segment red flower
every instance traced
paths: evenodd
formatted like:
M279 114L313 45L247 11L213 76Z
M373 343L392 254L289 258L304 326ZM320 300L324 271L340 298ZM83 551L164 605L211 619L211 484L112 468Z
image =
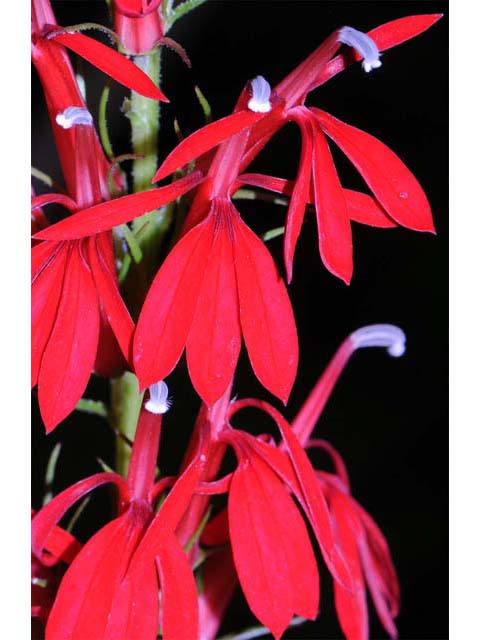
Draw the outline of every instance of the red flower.
M313 620L318 612L318 576L311 547L304 523L290 494L294 495L309 521L322 551L323 556L334 578L337 612L347 640L365 640L368 636L368 617L365 602L365 576L381 620L388 632L395 637L393 618L398 610L398 583L385 540L369 516L349 495L348 480L343 462L332 447L322 441L310 440L310 435L339 375L357 347L385 346L393 357L401 355L404 349L404 335L400 330L389 325L374 325L354 332L341 346L305 403L291 427L279 413L267 403L256 400L235 401L228 410L226 424L213 435L217 441L233 446L239 465L232 475L210 484L204 483L200 489L211 493L229 491L228 516L224 511L207 525L201 541L207 545L231 544L236 572L251 610L277 639L281 636L294 613ZM278 448L271 438L264 436L254 437L229 426L228 421L239 409L255 406L272 417L281 432L282 442ZM315 472L303 449L320 445L331 454L337 469L336 475ZM208 622L214 626L216 612L214 607ZM212 592L216 585L212 577Z
M351 219L376 225L393 227L396 223L415 230L434 232L431 212L426 196L415 178L399 158L387 147L373 136L340 121L324 111L303 106L308 93L325 82L353 61L363 58L363 66L366 72L381 65L379 52L401 43L424 31L439 19L440 15L409 16L382 25L365 35L347 26L335 32L295 70L274 88L274 93L286 104L281 117L269 122L268 118L253 129L241 167L247 166L284 122L294 120L300 127L302 138L302 152L297 176L292 190L285 231L284 255L288 282L292 276L292 262L307 202L314 202L316 208L320 254L325 265L332 273L349 284L353 269ZM367 220L355 218L348 192L342 189L329 149L325 134L337 144L357 168L375 196L377 202L363 200L368 212ZM241 177L241 181L278 191L277 179L266 176L247 176ZM355 53L349 52L332 59L342 43L355 48Z
M58 27L49 0L32 0L32 60L42 83L62 168L69 194L78 202L80 194L75 191L81 181L76 174L77 168L76 158L78 146L76 139L77 132L75 128L66 130L57 122L57 117L71 107L87 108L77 84L75 77L66 49L68 48L99 68L116 81L141 94L154 99L166 101L165 97L146 74L124 56L91 38L78 33L70 33L64 29ZM103 198L109 198L106 176L110 166L105 157L95 132L89 154L96 159Z
M147 53L154 48L163 37L163 22L159 8L163 0L114 0L114 20L115 30L124 48L130 53Z
M89 491L105 483L114 483L119 491L120 516L105 526L88 541L72 563L61 582L47 625L46 640L97 638L140 640L155 640L159 626L159 582L162 588L161 621L162 636L167 640L176 640L181 637L194 638L198 637L198 606L195 582L186 556L175 536L174 531L190 500L204 467L208 445L208 436L203 429L197 449L190 464L176 483L156 516L153 510L158 498L174 481L167 477L154 484L154 479L161 424L161 416L169 407L167 386L162 381L151 392L151 397L140 414L127 481L113 473L101 473L82 480L53 498L33 519L32 547L36 557L49 563L45 553L45 546L56 523L71 506Z

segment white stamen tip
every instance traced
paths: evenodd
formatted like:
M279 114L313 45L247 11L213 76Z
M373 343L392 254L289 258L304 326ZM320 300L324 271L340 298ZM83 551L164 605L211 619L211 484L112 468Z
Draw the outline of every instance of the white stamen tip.
M169 391L166 383L162 380L149 387L150 399L145 404L145 409L154 414L163 414L167 412L171 405L171 401L168 396Z
M354 48L363 59L362 66L365 72L368 73L373 69L379 68L382 64L380 60L380 54L377 46L373 39L366 34L351 27L346 26L339 30L338 41L349 46Z
M270 100L271 92L271 88L269 84L263 76L258 76L251 81L252 96L248 102L248 107L251 111L259 113L266 113L272 110L272 106Z
M93 119L89 111L85 108L74 106L66 108L63 112L56 114L56 121L58 125L65 129L69 129L74 126L81 125L90 125L93 123Z
M353 342L355 349L366 347L385 347L391 357L399 357L404 354L406 347L406 337L404 333L399 327L388 324L377 324L364 327L357 330L350 335L350 340Z

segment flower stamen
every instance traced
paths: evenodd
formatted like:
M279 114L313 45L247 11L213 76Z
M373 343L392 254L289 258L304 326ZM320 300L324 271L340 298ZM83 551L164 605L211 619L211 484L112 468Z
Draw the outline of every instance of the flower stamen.
M93 125L93 118L87 108L75 106L71 106L56 115L56 121L58 125L65 129L69 129L75 126L82 125Z
M377 46L373 39L366 34L351 27L346 26L339 30L338 41L355 49L359 55L363 58L362 65L364 71L368 73L373 69L380 67L382 64L380 60L380 54Z
M168 396L169 391L166 383L162 380L149 387L150 399L145 404L145 409L154 414L163 414L168 411L172 403Z
M385 347L388 353L393 357L399 357L404 354L406 347L406 337L403 331L398 326L387 324L376 324L363 327L353 332L348 338L352 341L355 349L366 347Z
M264 77L259 75L251 81L252 96L248 102L248 108L252 111L258 113L266 113L272 110L272 106L270 101L271 91L271 87Z

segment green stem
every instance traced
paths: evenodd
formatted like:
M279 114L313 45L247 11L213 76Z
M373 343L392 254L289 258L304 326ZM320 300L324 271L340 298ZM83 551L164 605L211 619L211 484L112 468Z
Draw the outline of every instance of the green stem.
M137 422L141 407L144 394L139 392L138 380L134 374L130 372L126 372L122 376L111 381L111 418L112 424L118 431L126 436L130 441L134 440ZM131 447L121 438L117 436L116 445L116 469L119 474L125 477L127 476L128 468L131 455Z

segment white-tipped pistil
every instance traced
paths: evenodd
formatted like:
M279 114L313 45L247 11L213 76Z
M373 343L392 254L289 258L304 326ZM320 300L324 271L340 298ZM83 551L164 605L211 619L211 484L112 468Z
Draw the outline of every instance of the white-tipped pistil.
M386 348L389 354L394 357L399 357L404 354L406 347L406 337L403 331L398 326L387 324L376 324L363 327L353 332L350 336L350 340L353 342L355 349L366 347L382 347Z
M271 92L271 87L264 77L259 75L251 81L252 96L249 101L247 106L252 112L265 113L271 111L272 107L270 100Z
M75 126L82 125L92 125L93 121L92 115L90 113L86 108L75 106L67 107L63 112L56 114L56 121L58 125L65 129L69 129Z
M368 73L372 70L381 66L380 55L378 48L373 39L366 34L351 27L346 26L339 30L338 41L351 47L354 48L363 59L362 64L364 71Z
M169 391L166 383L162 380L149 387L150 399L145 404L145 409L154 414L163 414L167 412L171 405L171 401L168 396Z

